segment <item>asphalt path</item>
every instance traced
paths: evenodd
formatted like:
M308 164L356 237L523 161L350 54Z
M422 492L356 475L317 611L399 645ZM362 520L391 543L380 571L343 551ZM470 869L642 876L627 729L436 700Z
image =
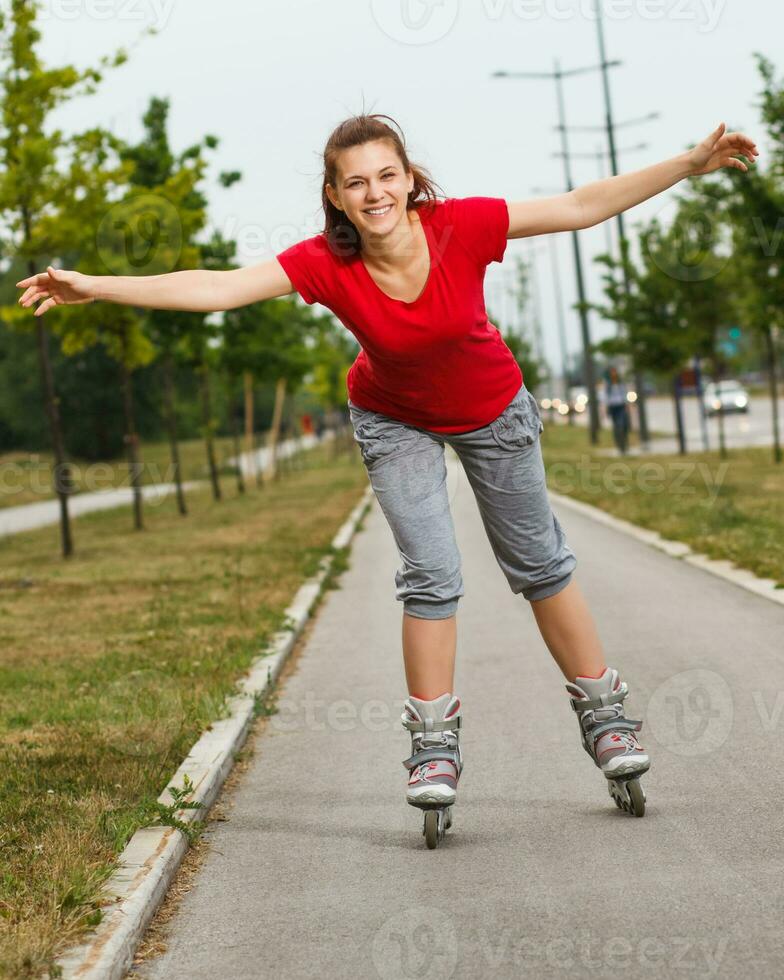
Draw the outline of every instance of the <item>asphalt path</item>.
M335 977L428 980L535 977L777 977L784 976L781 735L784 724L783 608L566 508L554 508L578 560L576 576L597 621L608 662L619 669L631 688L626 713L645 720L641 738L653 760L644 782L649 808L641 820L615 809L602 776L580 746L576 716L525 599L512 594L491 553L467 479L450 454L449 485L467 592L460 602L456 691L463 700L465 761L453 827L436 851L425 848L421 815L404 801L409 735L398 722L405 691L400 644L401 605L394 599L394 571L399 561L389 529L376 502L352 546L350 565L321 607L306 646L280 694L279 709L256 740L253 762L233 793L227 821L209 824L207 857L172 922L167 952L132 972L149 980Z
M763 396L755 396L750 399L748 412L724 413L725 443L728 448L764 447L773 445L773 416L771 398ZM682 415L687 452L717 451L719 447L719 419L717 415L706 418L703 427L698 402L695 396L684 396L682 400ZM659 396L649 397L646 401L648 427L651 432L669 433L672 437L651 439L647 451L653 453L674 453L679 451L679 444L676 437L677 429L673 399ZM784 396L778 400L778 420L780 439L784 440ZM555 419L555 412L542 411L543 417L552 424L566 424L563 419ZM575 416L575 424L587 427L589 415L586 411ZM604 409L599 409L602 427L612 429L605 417ZM632 424L637 431L639 424L636 409L632 408ZM639 454L639 449L632 447L631 454Z
M21 505L14 505L0 508L0 537L6 536L55 524L60 521L60 504L56 497ZM133 489L128 485L116 488L73 493L69 500L69 516L75 517L92 512L131 505L133 501ZM147 504L153 506L175 492L177 486L173 483L150 483L142 487L142 497ZM298 441L288 439L278 446L279 456L288 456L301 449L307 449L317 445L318 441L314 435L305 435ZM241 455L241 465L246 478L255 472L252 463L252 454L246 453ZM255 451L256 466L264 469L269 453L266 446ZM2 492L9 492L15 485L12 474L8 473L3 476ZM206 481L188 481L182 484L185 492L197 487L205 485ZM97 463L94 469L96 482L104 476L99 469L106 464ZM233 465L236 457L230 457L228 464Z

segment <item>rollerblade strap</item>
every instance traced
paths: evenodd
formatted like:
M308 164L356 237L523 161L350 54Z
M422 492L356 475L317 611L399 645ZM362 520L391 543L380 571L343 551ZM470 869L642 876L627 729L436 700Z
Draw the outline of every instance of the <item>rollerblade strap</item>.
M571 704L574 711L581 714L585 711L604 708L616 703L622 702L626 697L629 690L623 690L602 694L599 698L591 699L587 699L571 698Z
M622 718L612 719L598 724L585 733L591 740L592 744L596 742L605 732L622 730L629 731L640 731L642 726L642 722L621 717Z
M415 753L402 763L407 770L411 770L422 763L432 761L449 761L459 768L460 759L458 750L453 750L441 747L425 749Z
M427 732L448 731L461 728L461 718L459 714L451 718L440 721L435 721L419 722L408 719L405 714L401 716L402 725L411 732Z

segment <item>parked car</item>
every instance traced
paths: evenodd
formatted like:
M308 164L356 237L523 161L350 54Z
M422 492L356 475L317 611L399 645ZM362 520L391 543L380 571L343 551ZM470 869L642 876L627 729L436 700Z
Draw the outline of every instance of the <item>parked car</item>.
M749 409L749 395L747 390L738 380L726 379L718 382L710 382L705 386L703 394L703 402L706 414L712 416L721 413L726 414L736 412L747 413Z

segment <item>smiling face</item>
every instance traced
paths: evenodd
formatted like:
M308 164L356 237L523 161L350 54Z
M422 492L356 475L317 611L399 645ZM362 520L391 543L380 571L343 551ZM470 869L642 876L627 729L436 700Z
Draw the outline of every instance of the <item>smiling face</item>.
M336 185L326 184L326 191L331 202L345 213L364 238L368 235L384 235L393 230L406 215L408 196L414 185L413 173L406 173L399 157L387 140L376 140L342 151L337 162Z

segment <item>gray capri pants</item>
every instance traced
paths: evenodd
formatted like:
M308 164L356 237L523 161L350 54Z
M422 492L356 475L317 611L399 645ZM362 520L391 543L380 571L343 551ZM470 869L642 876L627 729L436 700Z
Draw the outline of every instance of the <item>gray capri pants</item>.
M577 561L549 504L539 437L543 427L536 400L523 384L506 409L489 425L463 433L439 433L417 427L347 402L354 434L374 492L391 529L403 564L395 573L396 599L403 602L405 613L423 619L444 619L456 614L459 596L464 595L461 564L446 487L445 442L453 447L471 484L491 547L513 593L521 593L528 602L559 593L570 581Z

